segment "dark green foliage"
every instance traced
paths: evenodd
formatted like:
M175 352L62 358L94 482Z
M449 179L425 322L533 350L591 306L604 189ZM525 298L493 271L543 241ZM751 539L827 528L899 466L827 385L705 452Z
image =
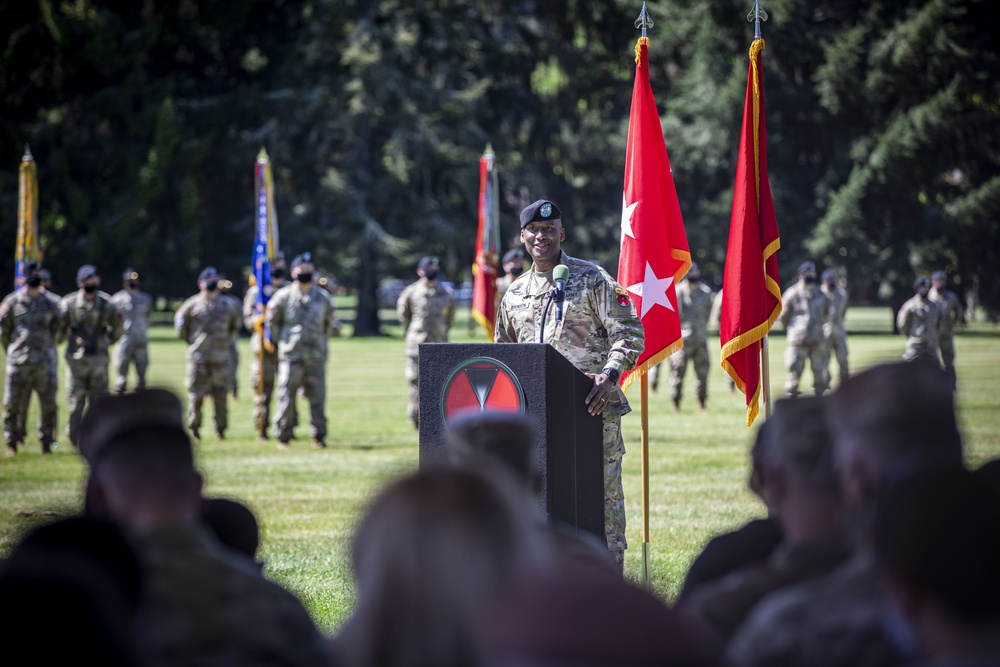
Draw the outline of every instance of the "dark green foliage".
M359 294L357 334L379 333L374 292L384 277L411 277L419 255L437 253L450 280L468 280L475 239L479 155L489 142L499 157L503 243L516 243L519 208L542 195L556 200L566 215L567 251L616 269L625 140L633 74L634 19L642 3L631 0L553 1L191 0L169 3L99 0L0 0L0 87L5 93L0 132L0 276L9 288L16 226L17 161L24 143L30 143L39 165L43 246L59 291L69 291L78 264L97 262L111 288L126 263L145 273L147 289L170 298L191 293L199 267L213 263L240 281L251 254L253 159L264 145L273 161L282 247L289 254L313 249L322 269ZM956 275L958 289L978 281L984 305L1000 311L1000 285L988 270L999 261L1000 65L992 5L984 0L770 0L764 63L770 175L782 237L779 259L786 282L803 258L845 268L855 299L900 298L915 273L943 267ZM693 254L709 277L718 277L723 265L752 25L745 21L750 0L675 0L647 3L656 24L650 33L651 74Z

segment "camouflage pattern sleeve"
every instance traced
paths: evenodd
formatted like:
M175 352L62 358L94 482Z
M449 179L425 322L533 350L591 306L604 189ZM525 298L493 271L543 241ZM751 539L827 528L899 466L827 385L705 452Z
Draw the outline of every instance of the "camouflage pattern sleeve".
M616 370L620 373L624 373L634 367L644 347L644 331L633 302L628 296L627 291L623 288L602 268L599 273L603 279L597 287L596 294L600 317L607 332L610 345L607 362L603 368Z
M910 315L909 301L906 301L897 314L896 323L897 328L900 334L908 335Z
M13 319L13 314L10 308L9 303L13 295L7 295L0 306L0 345L5 351L8 348L12 331Z
M450 330L453 324L456 307L456 303L453 296L449 291L449 293L444 312L444 321L446 330Z
M70 327L70 301L74 298L75 292L62 298L59 303L59 328L57 344L64 342L67 338Z
M412 319L412 309L410 303L410 296L413 287L412 283L405 288L398 298L396 306L397 310L397 316L403 327L404 332L408 329Z
M191 301L189 298L182 305L175 314L174 322L176 331L180 339L190 344L190 322L189 313Z
M284 302L286 291L289 286L286 285L272 295L268 302L266 312L266 320L268 325L271 329L272 340L276 340L283 325L284 321Z
M509 288L507 292L504 296L499 305L494 329L494 343L513 343L517 342L517 337L510 320L508 311L505 307L507 300L507 294L510 293Z
M122 335L124 330L123 325L123 316L117 307L108 299L106 299L105 323L107 327L108 335L108 343L115 343Z
M254 331L254 327L256 318L256 308L257 290L256 286L249 286L244 297L242 309L243 322L245 327L250 331Z

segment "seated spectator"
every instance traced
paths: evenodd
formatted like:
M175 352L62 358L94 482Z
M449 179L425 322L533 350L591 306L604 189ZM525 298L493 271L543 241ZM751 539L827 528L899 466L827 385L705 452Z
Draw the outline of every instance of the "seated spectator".
M713 537L690 565L678 597L678 603L686 599L695 589L704 584L716 581L740 568L761 564L767 560L782 541L780 525L774 516L760 519L754 519L736 530ZM766 483L761 456L763 451L762 444L770 427L770 420L763 423L759 429L750 452L751 469L748 481L749 489L763 501Z
M889 602L886 624L899 650L909 657L923 656L926 665L1000 666L1000 493L982 476L957 468L924 468L885 488L878 504L872 534Z
M685 616L700 622L722 646L729 640L756 604L766 595L780 588L823 576L840 564L851 554L843 522L841 499L832 460L832 447L824 419L825 399L814 397L778 400L762 437L758 439L760 449L757 453L766 483L762 492L770 513L780 524L783 542L764 563L745 567L717 580L697 587L677 605Z
M256 558L260 542L258 522L252 510L246 505L234 499L216 497L204 498L201 515L201 520L222 545L250 559L259 570L263 571L264 563Z
M782 589L764 598L754 609L726 648L727 659L734 665L782 665L790 667L846 667L896 665L903 659L885 631L883 622L886 612L878 571L867 530L875 503L877 487L887 478L921 466L962 467L962 448L951 386L943 372L936 364L917 361L880 365L845 380L829 398L826 422L833 438L834 456L846 513L850 518L856 553L828 576Z
M472 631L477 615L506 587L549 560L547 546L521 493L498 478L475 469L442 467L422 470L388 485L372 503L358 527L353 541L352 558L358 593L355 611L334 641L333 650L338 662L355 667L394 667L433 665L437 667L474 667L485 663Z
M487 410L470 412L451 421L446 437L449 458L454 464L479 467L493 474L512 475L516 485L522 487L532 503L539 503L540 482L534 457L534 429L531 419L523 413ZM548 518L548 532L559 556L620 571L607 547L606 539Z
M89 663L116 667L139 665L139 654L134 638L134 623L142 591L141 569L136 554L121 530L113 523L82 518L71 518L36 528L15 547L0 576L0 639L6 662L14 664L61 665L76 664L84 656ZM57 641L53 637L53 626L59 626Z
M81 447L91 465L91 491L102 510L126 529L136 541L148 584L140 646L150 665L317 665L327 663L324 646L307 612L295 597L277 585L262 578L252 566L220 546L200 525L202 478L195 468L191 442L182 425L179 399L164 390L150 389L120 396L103 396L94 400L81 425Z

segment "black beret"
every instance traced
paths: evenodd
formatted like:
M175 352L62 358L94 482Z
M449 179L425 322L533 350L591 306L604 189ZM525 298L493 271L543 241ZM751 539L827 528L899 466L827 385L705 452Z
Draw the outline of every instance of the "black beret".
M929 278L925 277L920 277L916 279L913 285L913 290L918 290L922 287L930 287L931 283Z
M798 270L798 274L803 274L809 272L816 273L816 268L814 262L808 261L800 265Z
M519 248L515 248L506 252L503 256L502 260L502 264L506 264L510 262L519 261L523 261L525 256L523 250Z
M24 263L23 270L25 274L31 272L38 271L41 267L41 263L36 260L29 260Z
M296 256L292 261L291 266L293 269L302 264L309 263L313 263L312 257L310 252L306 252Z
M561 210L552 202L548 200L540 199L523 209L520 215L520 225L522 229L530 223L537 221L547 221L557 219L561 219Z
M123 280L139 280L139 274L131 267L127 267L123 272L122 277Z
M418 266L418 270L426 270L430 266L434 264L439 264L439 260L437 256L425 256L420 259Z
M93 265L89 264L85 264L78 269L76 280L79 284L80 283L92 277L98 276L98 269Z
M837 278L837 273L836 269L831 268L825 270L822 275L823 281L826 281Z
M947 272L939 270L932 273L930 277L931 281L943 280L947 280Z
M217 269L213 266L208 266L202 270L198 277L198 281L206 281L212 278L218 278L219 275Z

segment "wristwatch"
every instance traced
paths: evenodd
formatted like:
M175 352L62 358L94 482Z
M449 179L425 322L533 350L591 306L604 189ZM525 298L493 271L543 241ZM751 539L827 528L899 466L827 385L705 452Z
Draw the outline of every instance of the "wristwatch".
M601 372L608 377L611 381L616 382L620 379L621 373L617 370L613 368L606 368Z

